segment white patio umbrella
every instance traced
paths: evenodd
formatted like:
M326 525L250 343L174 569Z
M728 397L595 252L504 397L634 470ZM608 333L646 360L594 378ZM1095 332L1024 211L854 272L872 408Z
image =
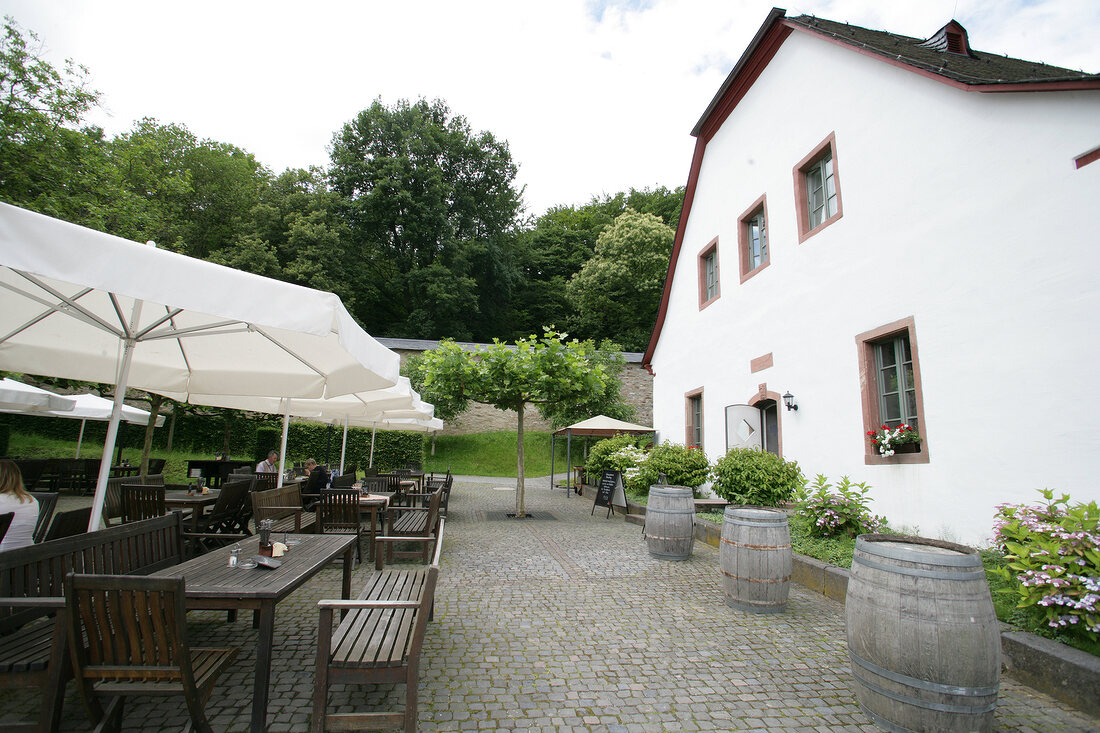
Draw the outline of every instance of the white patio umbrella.
M0 203L0 368L117 385L115 405L110 421L89 529L97 528L126 388L208 395L227 394L319 398L388 387L397 383L400 358L359 328L336 295L270 279L137 243Z
M75 400L8 378L3 378L0 382L0 411L11 412L42 413L51 411L72 410L75 405Z
M67 411L56 410L40 411L32 411L1 408L0 412L13 413L36 414L42 416L77 419L81 421L76 452L76 457L79 459L85 426L87 420L100 421L109 421L113 410L113 401L90 393L70 396L66 397L74 406ZM121 410L121 420L132 424L147 425L151 415L149 411L123 404ZM155 426L160 427L164 422L164 416L157 416Z
M423 404L407 377L399 377L396 385L386 388L320 399L291 399L271 397L240 395L191 395L175 393L161 393L177 401L272 414L284 415L280 460L285 460L289 416L301 417L314 421L334 424L338 421L345 423L341 452L340 469L343 470L347 435L347 419L353 416L380 416L385 410L416 410L415 416L423 416ZM278 481L281 485L283 471L279 471Z

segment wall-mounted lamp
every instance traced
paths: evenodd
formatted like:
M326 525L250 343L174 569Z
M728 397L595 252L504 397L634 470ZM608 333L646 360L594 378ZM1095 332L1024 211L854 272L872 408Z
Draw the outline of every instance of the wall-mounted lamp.
M784 394L782 398L785 405L788 411L793 410L798 411L798 406L795 402L794 396L788 391Z

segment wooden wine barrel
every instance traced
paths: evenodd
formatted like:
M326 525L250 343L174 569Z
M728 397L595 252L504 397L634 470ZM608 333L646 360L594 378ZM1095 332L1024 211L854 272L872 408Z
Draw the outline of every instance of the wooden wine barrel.
M792 558L788 519L783 511L751 507L730 506L724 512L720 548L721 579L726 604L735 609L755 613L779 613L785 611L789 592L792 569Z
M999 687L1000 643L998 625L980 557L975 549L930 539L884 535L862 535L857 538L846 598L847 642L858 703L877 724L892 730L921 731L991 731Z
M694 496L691 488L676 486L653 485L650 490L649 497L646 509L644 530L649 552L652 556L668 560L682 561L687 559L692 555L694 540Z

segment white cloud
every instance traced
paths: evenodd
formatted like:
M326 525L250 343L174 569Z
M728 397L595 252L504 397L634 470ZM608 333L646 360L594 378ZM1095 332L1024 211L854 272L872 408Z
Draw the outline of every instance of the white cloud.
M593 195L633 187L684 184L693 148L692 127L769 12L772 3L755 0L562 0L552 3L487 0L412 2L215 2L200 0L173 5L133 0L4 0L4 11L41 35L55 64L67 56L90 67L109 114L94 120L115 135L143 116L185 124L197 135L239 145L275 170L325 164L331 134L374 99L443 98L476 129L487 129L510 142L532 214L558 203L582 203ZM997 0L812 0L789 10L920 37L928 36L954 16L967 27L975 48L1100 72L1100 52L1093 40L1100 35L1100 5L1091 0L1049 0L1008 3Z

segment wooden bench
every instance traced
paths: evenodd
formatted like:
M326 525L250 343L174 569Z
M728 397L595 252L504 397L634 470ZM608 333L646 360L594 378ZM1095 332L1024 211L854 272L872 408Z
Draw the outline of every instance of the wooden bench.
M444 491L440 488L422 497L427 499L427 506L393 506L389 508L387 538L376 538L376 542L380 540L386 541L387 561L391 561L395 557L422 557L422 562L428 562L429 548L426 544L423 549L412 553L395 551L394 545L396 541L430 537L435 533L440 519L440 508ZM421 495L406 494L411 499ZM380 552L376 547L376 556Z
M311 513L304 514L299 483L273 489L252 492L253 519L257 524L263 519L274 519L273 532L313 533L315 529L315 516Z
M55 615L64 609L64 578L68 572L115 575L146 574L178 564L183 560L181 516L176 512L165 516L41 543L0 553L0 689L37 688L43 690L44 698L39 721L25 724L5 723L4 730L25 730L56 731L59 724L65 684L72 675L63 623L55 623Z
M442 544L444 520L440 518L435 536L419 538L434 545L433 560L427 569L399 570L375 570L356 600L321 600L313 712L313 731L377 729L381 727L400 728L411 733L416 730L419 662L427 624L432 617ZM405 712L388 712L328 713L328 687L333 684L406 683ZM347 614L333 632L334 614L339 609ZM381 552L376 552L376 567L381 567Z

